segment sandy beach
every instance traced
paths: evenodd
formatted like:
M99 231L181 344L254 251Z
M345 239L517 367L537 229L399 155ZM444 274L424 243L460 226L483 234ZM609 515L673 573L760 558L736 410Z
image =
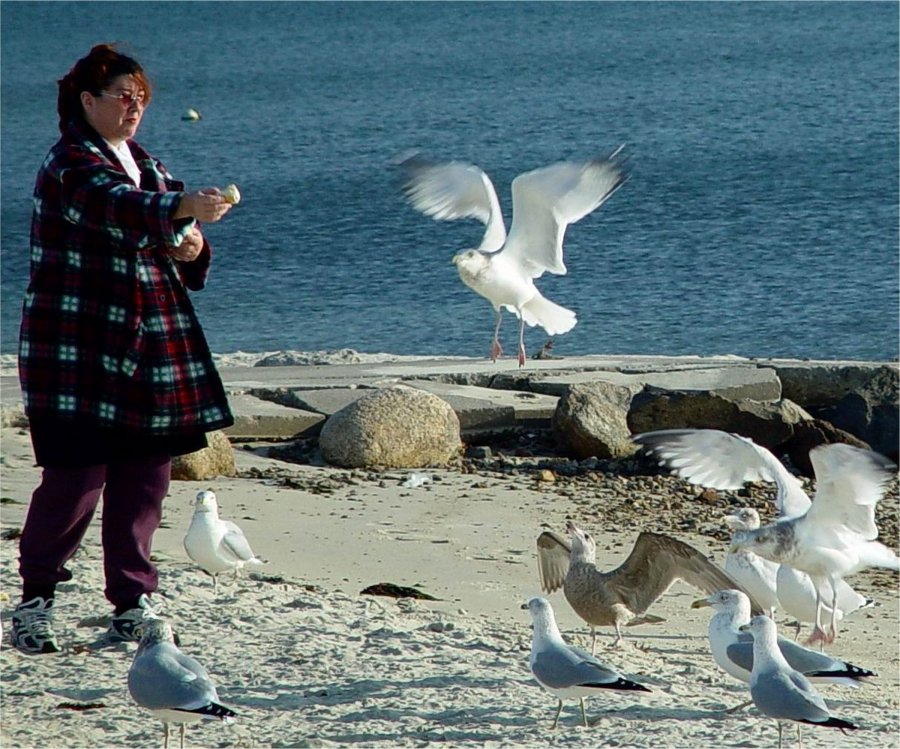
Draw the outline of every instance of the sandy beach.
M236 449L239 477L205 482L173 482L154 549L162 581L154 600L179 633L183 650L199 659L210 670L222 701L240 713L233 725L208 722L187 727L187 746L254 747L406 746L775 747L777 724L750 709L731 716L722 711L749 698L748 688L719 670L709 654L706 632L710 609L690 609L699 592L679 582L649 611L667 619L661 624L628 629L625 643L612 648L612 631L601 631L597 655L608 664L653 690L648 694L601 694L586 701L591 728L582 728L577 700L566 702L557 731L549 731L557 701L538 686L529 672L530 620L520 604L539 593L535 540L544 527L561 531L568 517L590 530L598 540L599 567L612 568L624 559L641 529L667 532L694 545L722 564L726 545L716 535L721 511L679 479L601 475L585 469L572 481L561 470L542 474L531 461L505 471L452 468L426 472L432 481L415 489L401 486L409 472L376 473L288 463L267 457L266 449ZM58 589L56 619L63 654L28 658L2 643L2 746L7 747L162 746L162 724L131 702L125 680L135 646L94 647L111 609L103 596L97 519L72 564L74 579ZM861 725L851 733L806 726L803 731L804 747L895 747L900 740L897 578L892 572L866 572L850 581L881 605L850 615L829 653L878 671L877 685L856 689L824 684L820 689L834 714ZM222 516L239 523L267 566L235 579L223 575L216 595L210 578L191 564L181 546L197 490L214 489ZM26 430L6 427L3 431L2 586L4 631L19 594L16 533L38 478ZM549 596L565 638L589 649L589 631L558 592ZM432 601L359 595L364 587L383 582L412 586L439 599ZM894 524L881 535L896 534L896 483L878 512ZM764 490L754 490L746 501L770 514ZM785 731L786 747L795 745L794 727Z

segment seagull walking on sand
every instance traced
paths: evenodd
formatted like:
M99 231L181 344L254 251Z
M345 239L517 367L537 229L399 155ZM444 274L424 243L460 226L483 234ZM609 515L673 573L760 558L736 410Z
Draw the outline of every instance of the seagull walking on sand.
M220 704L216 689L207 671L196 659L181 652L175 642L171 625L164 620L154 619L147 622L128 674L127 680L129 692L136 703L149 711L164 723L164 749L168 747L170 723L180 724L180 747L184 749L186 723L217 719L227 723L234 721L235 711Z
M723 490L736 490L746 482L763 481L775 484L777 491L774 502L781 520L805 516L812 504L800 481L767 449L742 436L711 429L684 429L649 432L635 436L633 440L675 473L691 483ZM839 622L846 614L874 603L856 592L841 578L833 582L820 579L816 585L806 572L788 563L780 563L776 573L776 591L779 608L798 620L798 637L800 622L818 623L825 615ZM806 643L824 642L825 632L818 625ZM733 553L750 553L758 557L762 555L746 547ZM743 529L757 530L758 526ZM830 606L836 600L836 609Z
M636 691L650 692L649 688L628 679L585 652L566 643L563 639L556 623L553 609L546 599L534 597L521 607L530 611L533 629L532 648L529 663L534 677L545 690L557 697L559 703L551 730L556 729L563 705L563 700L578 698L580 702L583 725L588 726L584 702L585 697L597 694L599 690Z
M736 679L749 684L753 665L753 638L751 634L740 631L740 627L749 623L751 618L750 601L744 593L730 589L719 591L708 597L695 601L691 608L712 607L716 613L710 619L708 630L711 653L719 667ZM833 683L853 687L859 687L876 674L872 671L804 647L787 638L777 636L777 646L791 668L803 674L812 682ZM727 711L733 712L749 705L753 701L744 703Z
M219 518L216 495L210 490L198 492L194 504L194 513L183 542L186 553L191 559L213 578L214 590L217 590L217 577L220 573L231 570L236 574L246 564L254 566L266 563L254 554L241 528L233 522Z
M753 637L753 664L750 679L750 689L753 702L761 713L777 720L779 736L778 747L782 747L783 722L797 721L798 746L802 746L801 723L838 728L843 732L847 729L858 729L856 725L848 721L832 716L825 702L807 677L792 668L778 647L776 625L770 618L760 615L752 618L749 623L742 626L740 631L749 632Z
M542 590L549 594L562 587L565 597L574 610L592 629L592 654L596 648L596 626L614 626L616 631L614 646L623 640L622 627L665 621L660 618L646 613L648 608L664 594L675 581L680 579L708 594L724 588L740 588L739 584L695 548L670 536L648 532L641 533L627 559L617 568L609 572L601 572L596 565L596 546L593 537L569 521L566 525L568 538L551 531L544 531L537 539L539 573ZM760 612L759 605L754 602L754 608Z
M563 240L567 226L578 221L598 208L627 180L622 152L624 146L620 146L610 156L582 162L564 161L521 174L511 184L513 210L511 227L508 236L494 184L479 167L458 161L434 162L417 155L405 159L399 165L405 176L403 191L414 208L437 220L476 219L487 225L479 247L456 254L453 259L463 283L491 302L496 314L490 358L495 362L502 354L499 335L503 307L519 317L518 364L525 365L524 326L541 326L550 337L568 332L577 322L576 313L544 298L533 282L546 272L562 275L567 272L563 259Z

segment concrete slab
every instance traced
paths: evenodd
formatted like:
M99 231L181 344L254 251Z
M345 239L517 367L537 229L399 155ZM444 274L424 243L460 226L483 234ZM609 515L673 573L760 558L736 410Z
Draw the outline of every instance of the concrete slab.
M467 385L459 385L431 380L410 379L403 382L407 385L429 392L443 399L453 408L460 420L461 432L498 429L542 423L547 421L552 417L558 398L537 393L508 391Z
M318 433L326 418L323 414L301 409L288 407L266 400L261 399L249 394L229 395L229 403L235 417L235 425L223 431L231 438L236 439L248 438L269 439L280 439L301 436L312 436Z
M271 399L286 407L308 411L328 417L357 400L370 391L370 387L347 386L349 387L334 387L318 389L294 388L287 388L281 389L277 392L263 390L253 391L255 395Z
M599 381L620 385L638 387L651 386L661 390L710 392L732 399L744 398L763 401L777 400L781 398L781 384L774 370L769 368L741 367L720 367L630 373L607 371L577 372L543 376L535 375L529 378L529 386L534 392L562 396L571 385Z

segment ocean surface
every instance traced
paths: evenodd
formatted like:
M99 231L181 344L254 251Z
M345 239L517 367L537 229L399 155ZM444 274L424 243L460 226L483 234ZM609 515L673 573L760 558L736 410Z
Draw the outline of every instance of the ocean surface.
M553 341L556 354L684 354L893 360L898 354L898 13L897 2L298 3L288 2L4 3L0 7L2 231L2 354L15 352L21 301L27 281L31 196L36 170L57 136L56 82L95 42L117 41L147 69L156 88L137 139L193 189L236 182L245 198L221 223L205 227L216 256L208 287L193 297L214 352L351 349L409 355L487 356L494 318L490 304L462 285L450 260L458 250L479 245L483 227L475 221L436 222L413 211L401 198L392 159L410 149L478 164L491 175L509 220L509 182L519 173L568 157L591 157L628 143L632 178L602 208L568 229L565 247L568 276L545 275L537 283L547 297L578 312L578 326ZM507 313L501 333L507 354L515 354L517 320ZM527 349L533 353L548 339L541 329L527 330ZM199 122L181 121L189 106L203 113Z

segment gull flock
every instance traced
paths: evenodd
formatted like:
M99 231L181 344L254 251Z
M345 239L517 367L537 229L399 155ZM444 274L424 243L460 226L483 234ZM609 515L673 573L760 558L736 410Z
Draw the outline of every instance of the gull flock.
M842 619L871 603L844 579L871 566L900 571L900 559L876 538L875 510L894 467L877 453L841 444L819 446L810 452L817 492L809 498L799 480L766 449L741 436L710 429L680 429L634 435L633 441L662 465L693 484L731 491L750 481L775 483L777 521L763 524L755 507L740 508L723 519L733 533L723 569L680 538L644 531L638 535L628 556L613 570L598 569L594 536L567 520L564 534L545 529L536 537L537 584L546 596L561 590L565 601L591 630L591 653L569 644L560 632L551 602L537 595L521 605L531 618L530 670L534 681L558 702L549 731L557 730L565 700L579 701L582 725L590 730L585 698L615 694L614 701L635 700L652 691L648 676L623 674L621 648L627 627L646 626L678 628L650 611L679 579L704 594L692 606L713 608L708 631L710 660L747 689L747 699L728 712L750 707L777 724L780 748L785 724L795 723L800 746L802 725L850 731L866 728L851 721L852 706L846 703L835 716L814 685L826 683L857 689L878 677L874 671L823 652L836 643ZM401 161L404 195L416 210L436 220L475 219L486 225L480 244L452 257L462 282L490 302L495 312L490 358L495 361L503 354L499 333L504 309L518 317L517 364L525 365L524 326L539 326L550 336L567 333L578 323L576 313L544 297L534 283L545 273L567 274L562 247L567 228L599 208L629 179L622 146L608 156L585 161L562 161L518 175L511 183L512 221L508 234L493 181L478 167L464 162L434 162L417 154ZM171 727L177 724L184 749L186 724L212 720L228 723L240 718L241 705L227 706L219 700L214 678L195 656L182 651L172 626L161 617L146 621L126 679L133 702L164 724L163 747L168 747ZM237 523L221 518L215 493L199 491L182 545L190 561L212 578L214 596L219 592L219 575L264 564ZM813 629L805 645L778 634L773 616L779 610ZM614 636L602 661L597 654L597 627L612 627Z
M837 639L836 592L844 577L872 563L898 570L898 559L877 542L872 512L890 474L890 464L878 454L845 445L825 445L812 450L811 460L816 469L817 489L814 499L801 502L796 479L769 452L745 438L711 430L678 430L637 435L633 439L650 455L695 483L734 486L750 480L774 480L782 490L775 502L784 514L775 523L759 526L758 517L739 515L756 528L736 530L731 543L732 550L749 549L785 569L798 559L813 589L816 650L777 634L773 609L784 609L789 595L810 596L806 588L773 588L774 603L756 598L744 583L685 542L663 534L641 532L621 566L607 572L596 568L594 538L569 520L565 535L545 530L537 538L538 584L546 595L562 589L566 603L591 627L591 654L567 643L559 629L551 603L538 595L521 605L531 614L532 642L528 664L536 683L558 701L550 731L557 728L565 700L579 700L583 726L590 727L584 698L615 693L618 700L638 700L651 689L652 679L621 673L623 628L650 623L664 628L667 622L647 611L679 579L706 594L691 606L713 608L708 635L711 661L748 689L747 699L727 712L753 705L758 713L777 722L779 747L785 724L796 723L798 744L801 724L848 731L866 727L854 723L846 702L840 717L833 714L814 685L835 684L856 688L873 682L876 672L821 651ZM163 722L167 747L170 725L180 725L183 747L185 724L202 720L231 721L239 717L240 707L220 704L212 678L194 657L180 651L169 623L153 619L146 626L128 676L128 689L135 702ZM212 577L229 570L238 571L246 564L261 563L238 525L219 517L214 493L200 491L183 544L192 561ZM596 654L597 627L610 627L615 632L603 661ZM814 511L822 502L829 532ZM789 514L798 504L806 509L800 516Z

